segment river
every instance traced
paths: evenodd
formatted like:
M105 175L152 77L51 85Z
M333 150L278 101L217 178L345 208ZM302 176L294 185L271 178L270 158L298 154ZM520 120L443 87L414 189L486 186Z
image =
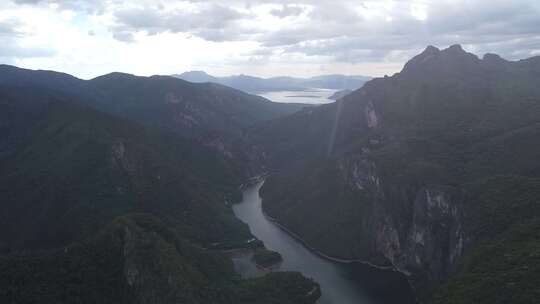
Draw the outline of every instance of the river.
M322 258L309 250L298 241L285 232L265 217L262 211L261 200L258 192L263 183L244 189L242 202L233 206L233 210L236 216L250 227L252 234L262 241L268 249L279 252L283 257L283 262L279 267L279 271L300 271L304 276L312 278L320 284L322 292L322 296L318 303L323 304L347 304L414 303L414 298L406 282L400 274L392 271L383 271L358 263L356 265L336 263ZM235 263L240 265L240 272L253 273L252 269L238 259Z

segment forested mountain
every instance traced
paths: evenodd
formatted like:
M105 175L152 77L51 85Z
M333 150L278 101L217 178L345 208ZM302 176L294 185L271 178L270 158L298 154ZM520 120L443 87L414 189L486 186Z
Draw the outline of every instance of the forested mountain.
M345 259L360 259L384 266L390 265L407 275L421 300L442 303L532 303L538 295L533 285L539 282L538 261L539 243L537 222L540 218L540 170L538 137L540 133L540 57L511 62L489 53L481 59L456 45L444 50L430 47L407 63L402 71L390 77L376 79L334 104L304 110L289 116L254 127L247 137L273 172L262 189L263 205L266 212L317 249L330 256Z
M244 247L252 237L246 226L237 220L226 203L239 200L238 186L252 173L270 173L261 191L265 212L320 253L340 260L363 261L397 270L406 275L422 303L533 303L538 298L540 238L540 144L540 57L511 62L489 53L481 59L455 45L443 51L431 46L408 62L399 74L373 80L332 104L304 108L300 105L280 105L214 83L195 84L165 76L144 77L115 73L87 81L56 72L26 70L0 65L0 272L0 302L36 303L314 303L320 294L316 283L296 273L276 273L257 279L241 280L228 260L216 249Z
M0 265L0 303L254 303L312 303L317 299L316 284L296 273L277 273L259 279L241 280L234 271L231 261L214 248L239 247L252 237L246 226L235 218L227 204L238 199L238 186L242 181L242 172L220 153L189 138L181 138L175 130L149 126L89 108L90 103L103 100L71 91L72 84L81 84L79 80L53 73L43 77L52 80L42 87L25 83L31 76L16 85L0 87L0 105L2 115L0 155ZM79 88L84 92L97 92L87 82ZM52 90L54 83L59 85L59 90ZM64 90L60 84L68 84Z
M217 84L197 84L166 76L141 77L120 73L113 73L85 81L66 74L50 71L33 71L6 65L0 65L0 85L13 88L34 90L39 89L50 90L49 94L69 96L78 102L105 112L131 119L150 126L166 128L186 137L194 138L206 144L226 150L224 143L239 135L242 129L256 122L272 119L298 111L304 105L275 103L258 96L251 95Z
M173 76L190 82L199 83L217 83L247 92L291 91L300 91L314 88L340 90L348 89L353 90L360 88L366 82L372 78L364 76L330 75L317 76L308 78L284 77L263 78L245 75L240 75L224 77L215 77L201 71L192 71L174 75Z
M92 237L58 249L32 255L0 256L1 283L0 300L6 303L184 303L261 303L265 304L276 303L314 303L317 296L309 293L318 285L296 273L277 272L257 279L241 280L235 272L230 261L218 253L202 249L181 238L159 219L148 214L129 214L115 219Z
M1 213L10 216L2 221L1 238L9 249L40 249L42 245L56 247L87 236L115 216L134 211L156 213L175 221L186 218L178 223L184 231L197 230L189 234L207 244L217 241L231 229L244 230L245 233L230 233L244 239L248 236L243 225L238 225L223 203L230 194L234 194L240 181L234 170L216 153L189 140L178 138L174 133L148 129L133 123L67 102L52 102L31 121L14 150L3 158L1 163L2 175L0 186L4 195ZM210 230L204 236L199 233L206 229ZM215 220L220 218L224 220L221 224Z

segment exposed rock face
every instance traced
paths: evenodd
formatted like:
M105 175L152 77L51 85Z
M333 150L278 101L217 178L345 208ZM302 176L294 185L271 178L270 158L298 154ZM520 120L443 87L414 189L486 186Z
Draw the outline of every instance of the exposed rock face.
M374 235L373 241L376 251L382 254L396 269L410 277L416 289L422 290L433 282L438 282L443 280L455 270L456 262L463 253L465 238L463 227L462 195L455 188L432 185L426 185L418 188L408 189L393 185L383 185L384 181L378 174L376 164L367 158L368 150L364 149L361 155L340 160L339 167L350 187L371 193L371 198L375 203L371 210L363 215L363 221L368 223L366 235ZM397 193L411 192L415 194L409 198L400 198L391 195ZM407 215L396 214L396 209L406 210ZM369 262L377 264L376 259Z
M417 290L422 291L424 287L430 287L431 283L441 281L454 271L457 259L463 254L464 235L461 212L458 199L439 187L426 187L417 192L412 209L412 221L398 224L388 217L384 218L377 230L377 249L400 271L409 276L413 276L413 283ZM405 229L399 227L409 227Z
M380 181L375 163L373 161L369 160L367 156L370 152L369 148L364 148L359 155L352 155L348 158L341 159L338 165L340 171L350 187L362 190L370 189L374 193L382 193Z
M378 126L378 118L372 102L370 100L367 105L365 109L367 124L368 128L374 128Z
M180 103L182 102L182 98L180 95L180 97L171 92L170 92L166 94L165 97L166 102L176 104L176 103Z
M118 168L125 172L131 172L135 169L133 165L128 158L126 154L126 145L122 139L117 139L112 145L111 147L112 161Z

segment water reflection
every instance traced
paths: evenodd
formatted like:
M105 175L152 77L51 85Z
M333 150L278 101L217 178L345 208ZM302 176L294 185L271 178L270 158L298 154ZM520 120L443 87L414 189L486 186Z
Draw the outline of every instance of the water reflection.
M274 91L259 93L255 93L258 95L266 98L274 102L285 103L292 103L315 104L322 104L331 103L335 101L327 98L331 97L337 90L325 89L312 89L307 91Z

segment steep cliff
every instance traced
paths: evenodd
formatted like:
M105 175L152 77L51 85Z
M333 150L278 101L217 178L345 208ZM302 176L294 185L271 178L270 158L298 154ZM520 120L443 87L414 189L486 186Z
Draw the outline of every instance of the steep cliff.
M268 213L325 254L343 259L361 259L383 266L391 265L408 276L420 297L424 300L441 283L460 270L460 264L465 254L486 236L479 234L470 218L479 212L475 209L476 197L470 194L487 190L478 180L500 175L536 176L540 173L536 155L540 148L534 141L540 119L540 74L539 57L511 63L491 54L481 59L456 45L444 50L430 47L407 63L401 72L393 76L373 80L335 104L302 111L276 121L263 124L251 130L252 145L264 153L262 158L275 173L270 177L262 190L264 208Z

